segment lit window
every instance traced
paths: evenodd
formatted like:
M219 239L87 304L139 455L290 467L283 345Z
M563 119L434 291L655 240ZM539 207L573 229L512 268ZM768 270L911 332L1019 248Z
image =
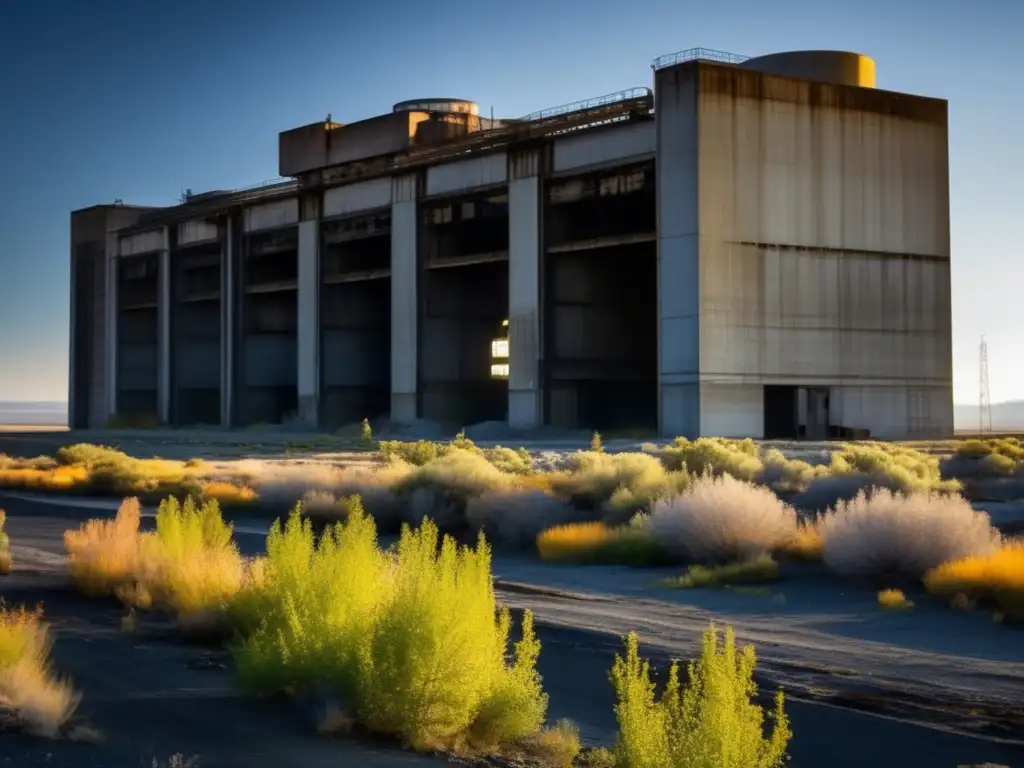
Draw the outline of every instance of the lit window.
M506 339L496 339L492 341L491 350L492 358L509 358L509 341Z
M491 364L491 378L509 378L509 364L506 363L502 364Z

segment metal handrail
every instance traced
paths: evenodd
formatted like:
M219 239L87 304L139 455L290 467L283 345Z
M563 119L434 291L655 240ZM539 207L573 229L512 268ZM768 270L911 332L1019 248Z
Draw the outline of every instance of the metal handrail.
M708 48L692 48L677 52L657 57L651 64L652 69L656 70L686 62L699 60L729 64L740 64L747 61L750 57L740 55Z
M585 100L565 104L531 113L521 118L516 122L532 122L559 116L573 112L578 112L597 108L619 102L653 96L652 89L644 87L635 87L629 89Z

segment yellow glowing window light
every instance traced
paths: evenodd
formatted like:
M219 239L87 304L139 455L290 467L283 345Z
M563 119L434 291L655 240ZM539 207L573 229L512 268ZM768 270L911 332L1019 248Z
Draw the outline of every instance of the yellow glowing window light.
M491 356L492 360L490 370L492 378L508 378L509 374L509 342L506 329L505 337L493 339L491 343ZM507 319L502 322L502 328L508 329L508 321Z

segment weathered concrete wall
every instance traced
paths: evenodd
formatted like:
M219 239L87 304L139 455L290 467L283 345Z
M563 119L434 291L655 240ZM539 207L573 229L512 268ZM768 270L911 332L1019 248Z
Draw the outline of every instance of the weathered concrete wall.
M699 69L700 225L700 373L702 434L759 435L763 424L762 384L826 386L832 390L831 424L869 430L877 437L938 437L952 434L948 170L946 102L872 90L799 81L735 68L701 65Z
M505 152L496 152L478 157L439 165L429 168L426 175L426 188L425 192L427 196L456 193L505 183L507 178L507 161Z
M554 173L576 172L629 163L654 155L657 144L656 126L653 120L588 130L582 133L554 139L552 169Z

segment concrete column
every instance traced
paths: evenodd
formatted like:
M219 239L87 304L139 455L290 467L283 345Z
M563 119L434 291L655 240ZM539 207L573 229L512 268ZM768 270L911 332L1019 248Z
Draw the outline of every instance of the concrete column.
M157 379L157 420L163 425L170 423L171 377L171 303L172 299L169 239L169 227L162 231L163 245L159 253L158 284L158 346Z
M701 434L699 276L698 199L699 195L697 67L684 65L658 70L655 74L655 92L657 119L657 144L656 177L658 240L658 299L659 433L666 437L680 436L695 437Z
M418 236L419 225L417 200L418 178L414 175L392 179L391 292L391 420L398 422L407 422L417 418L418 352L419 279Z
M320 323L319 300L319 259L320 225L319 218L300 222L298 235L297 344L297 363L298 415L299 421L308 426L317 426L319 418L319 337Z
M78 267L79 265L75 247L73 229L72 225L72 242L70 250L69 314L68 383L68 396L67 417L69 429L75 429L76 417L79 406L88 414L89 403L76 403L76 338L78 306L78 295L77 286L80 279ZM92 259L94 255L90 254L88 258Z
M509 366L508 421L511 429L533 429L542 423L541 339L540 276L543 242L542 229L543 215L541 152L536 150L509 157Z
M117 329L118 313L118 290L119 238L116 231L108 231L106 237L106 252L104 260L104 276L105 286L103 298L104 304L104 360L105 364L104 387L105 407L100 424L93 426L103 426L117 412L118 404L117 391L118 387L117 376L118 333Z
M221 274L221 351L220 420L222 428L230 428L232 420L233 390L234 369L233 365L235 336L234 310L236 277L235 268L235 249L234 245L235 233L234 218L230 213L226 218L223 232Z

